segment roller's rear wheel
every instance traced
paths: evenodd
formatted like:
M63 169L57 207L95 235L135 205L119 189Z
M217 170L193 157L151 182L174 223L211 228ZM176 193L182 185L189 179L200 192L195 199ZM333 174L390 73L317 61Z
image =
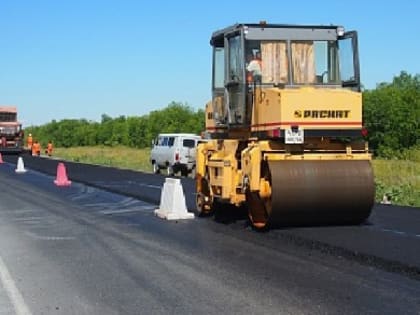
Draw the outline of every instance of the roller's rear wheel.
M259 230L265 229L268 227L269 213L268 214L269 206L269 200L265 200L259 196L258 192L254 192L246 191L246 202L248 209L248 216L251 223L253 227Z
M206 178L202 178L200 179L201 183L200 185L201 187L201 191L198 191L196 195L196 214L199 216L203 216L208 215L213 212L214 204L213 206L214 201L211 195L210 191L210 187L208 182Z

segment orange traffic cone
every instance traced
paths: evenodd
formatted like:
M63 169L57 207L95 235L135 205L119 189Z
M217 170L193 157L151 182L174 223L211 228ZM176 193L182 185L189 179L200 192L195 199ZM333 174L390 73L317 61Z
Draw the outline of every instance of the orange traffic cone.
M66 169L64 163L60 162L57 167L57 171L56 180L54 180L55 185L60 186L69 186L71 185L71 181L70 180L69 181L66 173Z
M1 153L0 154L0 164L4 163L4 161L3 161Z

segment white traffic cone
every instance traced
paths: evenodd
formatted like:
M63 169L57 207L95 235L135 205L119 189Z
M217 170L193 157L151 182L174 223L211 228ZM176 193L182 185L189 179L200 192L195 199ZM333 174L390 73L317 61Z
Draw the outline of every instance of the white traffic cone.
M194 218L194 214L187 211L185 197L180 180L175 178L166 178L161 195L160 203L160 207L154 211L155 215L168 220L190 219Z
M27 171L24 166L23 158L21 157L18 158L17 167L15 171L17 173L25 173Z

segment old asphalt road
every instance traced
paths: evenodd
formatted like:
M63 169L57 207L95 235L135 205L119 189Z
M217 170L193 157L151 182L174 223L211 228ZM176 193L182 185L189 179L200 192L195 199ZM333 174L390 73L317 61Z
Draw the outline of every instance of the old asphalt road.
M38 173L35 169L54 175L58 161L23 156L28 173L18 175L14 171L16 164L5 163L0 165L0 303L0 313L35 314L50 313L73 314L189 314L193 313L318 314L335 313L420 314L419 258L420 238L418 209L377 206L368 224L360 227L326 227L285 229L259 233L252 231L241 217L218 223L211 219L195 219L191 221L167 222L152 215L164 177L107 168L87 166L65 162L69 175L74 182L70 188L58 188L52 183L53 177ZM183 184L190 208L194 182L187 179ZM122 191L124 195L93 189L92 185L114 191ZM92 183L88 187L77 182ZM12 163L13 157L4 157Z

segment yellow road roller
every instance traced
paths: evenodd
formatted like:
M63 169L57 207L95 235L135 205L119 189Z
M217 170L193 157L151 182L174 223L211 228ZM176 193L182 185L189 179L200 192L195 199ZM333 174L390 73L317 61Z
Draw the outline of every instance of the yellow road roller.
M362 119L362 100L359 65L357 31L345 31L343 26L298 25L270 24L262 22L253 24L236 24L213 33L210 42L213 50L212 85L212 100L206 104L206 127L205 134L208 139L198 146L196 161L196 211L200 215L223 210L228 204L246 208L250 221L255 228L260 229L276 226L334 224L360 224L369 217L374 201L374 184L371 160Z

